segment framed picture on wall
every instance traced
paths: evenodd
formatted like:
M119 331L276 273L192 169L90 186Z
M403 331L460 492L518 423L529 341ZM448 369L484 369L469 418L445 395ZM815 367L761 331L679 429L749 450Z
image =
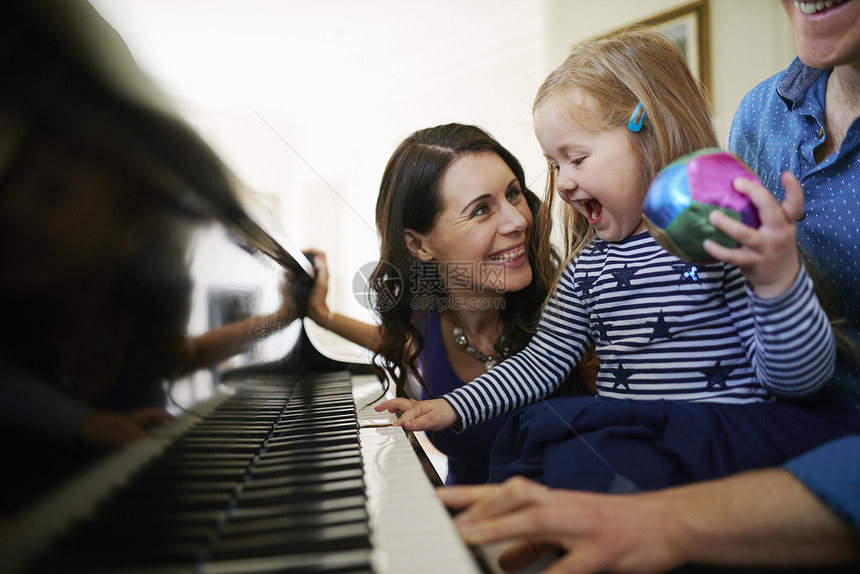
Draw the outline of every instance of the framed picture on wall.
M707 95L711 95L709 43L708 0L697 0L640 22L641 25L652 26L656 28L672 40L685 56L692 71L701 81Z

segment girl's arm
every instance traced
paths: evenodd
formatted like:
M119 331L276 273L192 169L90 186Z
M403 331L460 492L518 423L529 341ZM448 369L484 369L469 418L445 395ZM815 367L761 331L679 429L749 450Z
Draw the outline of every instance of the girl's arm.
M835 362L835 342L828 318L816 298L811 280L800 262L795 241L795 220L800 212L803 192L798 181L788 174L783 174L782 181L786 188L786 198L781 206L764 187L747 180L735 180L736 189L748 194L759 211L761 222L759 229L752 229L721 214L713 214L712 223L742 244L736 249L729 249L707 241L705 247L713 257L738 266L749 284L745 288L738 277L728 280L726 297L735 318L759 380L770 393L786 397L801 397L809 395L821 388L831 376ZM746 289L748 297L741 297L740 289ZM745 305L743 309L738 308L739 301Z
M504 361L477 379L440 398L408 405L389 401L378 406L377 410L402 410L403 406L409 407L395 423L410 430L441 430L459 423L458 429L464 429L514 409L533 403L554 391L580 360L590 345L590 338L588 333L589 317L575 293L572 265L562 276L555 294L545 309L536 333L525 349Z

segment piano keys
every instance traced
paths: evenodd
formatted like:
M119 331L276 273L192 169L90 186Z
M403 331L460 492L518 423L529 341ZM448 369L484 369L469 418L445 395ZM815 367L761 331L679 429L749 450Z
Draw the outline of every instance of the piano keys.
M243 572L400 572L407 563L411 572L482 572L481 560L460 541L446 510L434 496L432 483L410 437L401 428L388 426L394 415L374 412L373 406L383 399L382 387L373 375L330 374L259 376L222 390L217 397L109 459L32 510L0 538L0 564L4 572L236 573Z

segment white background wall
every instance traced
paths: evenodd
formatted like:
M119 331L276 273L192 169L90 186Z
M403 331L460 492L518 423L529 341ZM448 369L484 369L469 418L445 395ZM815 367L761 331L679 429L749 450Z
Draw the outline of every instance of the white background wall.
M331 269L330 302L335 309L359 317L369 317L351 294L354 271L378 255L374 208L379 182L388 157L403 137L420 128L454 121L482 125L521 159L533 190L542 191L545 165L531 129L531 104L535 91L548 72L561 63L571 43L662 13L686 2L670 0L166 0L90 0L125 39L143 70L174 100L179 111L195 126L250 189L256 191L299 247L314 247L327 252ZM789 63L794 54L789 26L777 0L710 0L710 51L715 120L724 141L735 109L745 91Z
M711 81L715 123L724 144L727 137L732 116L744 94L767 77L786 67L795 56L790 26L778 0L709 0L708 5L710 25L710 49ZM623 26L654 17L679 7L688 5L690 1L666 0L603 0L596 2L577 0L546 0L545 42L549 65L560 63L573 43Z

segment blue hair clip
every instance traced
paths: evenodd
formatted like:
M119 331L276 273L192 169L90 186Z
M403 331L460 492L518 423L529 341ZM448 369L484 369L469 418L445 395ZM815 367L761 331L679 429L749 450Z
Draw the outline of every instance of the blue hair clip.
M641 129L646 115L646 111L641 101L637 105L628 123L628 129L633 132L639 132ZM637 114L638 115L641 108L641 114L639 117L638 121L636 120Z

